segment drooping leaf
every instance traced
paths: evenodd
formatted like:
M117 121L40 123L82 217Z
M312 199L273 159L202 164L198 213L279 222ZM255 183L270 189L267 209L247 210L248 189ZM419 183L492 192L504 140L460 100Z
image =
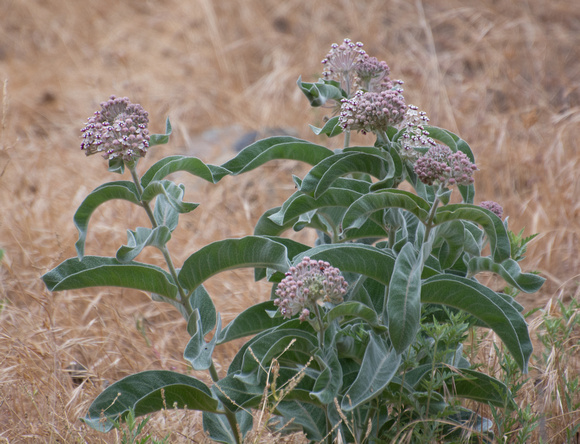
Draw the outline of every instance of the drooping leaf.
M335 349L332 347L323 352L319 352L317 355L318 362L322 361L324 367L317 379L310 395L311 397L316 399L323 404L330 404L337 397L342 385L342 369Z
M154 229L139 227L135 231L127 230L128 242L117 251L116 257L119 262L126 263L135 259L146 246L153 246L161 250L171 238L171 233L168 227L164 226L159 226Z
M509 258L511 251L509 238L506 230L500 218L488 210L475 205L465 204L450 204L443 207L438 207L434 220L435 225L454 220L462 220L474 222L478 224L482 227L486 234L490 244L491 252L495 262L500 263Z
M238 442L225 415L211 412L203 412L203 429L214 442L229 444L235 444ZM242 442L247 433L252 429L253 419L252 414L244 410L240 410L235 413L236 417L236 421L240 428Z
M544 277L531 273L522 273L519 265L514 259L507 259L498 264L489 257L473 257L468 264L468 271L470 276L475 276L478 272L488 271L493 272L501 276L510 285L518 289L527 293L533 293L539 290L545 281Z
M210 277L223 271L239 268L270 268L285 273L289 267L287 255L287 250L285 246L268 238L255 236L249 236L239 239L228 239L215 242L204 247L191 255L185 262L178 275L179 281L183 287L190 291L194 289Z
M451 222L440 225L434 231L436 238L435 245L440 244L438 256L441 268L446 269L451 267L459 258L464 251L465 237L465 233L466 229L461 221L451 221Z
M465 368L466 369L455 369L457 373L452 376L452 384L450 380L449 386L450 392L458 397L470 399L484 403L488 403L497 407L516 407L516 405L510 391L506 385L497 379L483 373L473 370Z
M230 172L219 166L206 164L198 158L178 155L166 157L156 163L142 176L141 181L142 186L147 187L152 181L160 181L170 174L175 172L182 171L203 179L211 183L216 183L222 178Z
M348 412L353 410L363 403L379 395L395 374L400 364L401 357L393 348L389 347L384 339L380 336L371 335L357 378L352 384L342 399L341 406L342 410Z
M285 159L298 160L307 163L311 165L315 165L327 157L331 156L333 152L327 148L307 141L288 136L277 136L258 141L250 145L239 152L237 156L221 165L221 167L229 171L231 175L236 175L244 173L254 169L262 165L271 160L280 159Z
M183 192L179 192L178 189L184 190L184 185L176 185L174 182L166 180L162 180L160 181L152 181L145 188L142 195L142 200L147 202L152 200L155 196L160 195L164 196L172 207L179 213L187 213L193 211L200 204L183 202L181 199L183 195Z
M494 331L502 340L523 372L527 372L528 361L533 349L526 322L523 317L516 308L502 297L487 287L473 280L448 274L439 274L424 281L421 292L421 302L426 303L433 303L446 305L460 309L473 315Z
M410 212L426 223L430 208L429 203L415 194L402 190L389 189L370 194L365 195L360 198L351 205L346 212L343 219L343 230L360 227L370 215L380 210L392 208L401 208Z
M207 343L204 339L204 330L208 330L203 324L198 307L193 312L188 322L188 330L192 335L184 351L184 359L191 363L194 370L205 370L209 369L213 362L212 355L219 335L221 330L221 317L217 315L217 329L211 341Z
M277 309L272 300L256 304L247 309L242 312L223 329L218 340L218 344L226 343L232 340L256 334L260 332L281 324L288 320L280 316L271 317L268 311L274 311Z
M326 416L323 409L310 403L295 401L286 401L279 404L276 410L285 418L292 419L294 423L299 424L310 441L320 442L327 435L326 426Z
M350 173L365 173L382 180L389 172L389 163L392 164L392 159L387 159L388 154L371 154L363 152L350 151L332 155L315 165L305 177L302 182L301 191L318 199L337 179Z
M76 257L66 260L42 277L45 284L50 291L58 291L103 286L113 286L136 289L159 294L176 300L177 290L169 273L157 266L135 262L121 263L114 258L93 256L85 256L81 262Z
M212 396L210 389L202 382L193 377L174 372L161 370L155 370L138 373L127 377L106 388L92 403L83 421L93 428L105 432L109 431L113 426L111 419L123 419L131 408L137 417L164 409L168 406L188 409L214 412L218 411L218 400Z
M357 301L348 301L337 305L330 310L324 317L324 321L329 323L336 319L342 318L346 320L356 319L360 319L365 321L374 329L377 334L386 331L386 327L380 323L376 312L367 305Z
M194 290L189 298L189 305L192 311L198 308L202 327L202 335L204 336L213 330L216 324L217 312L214 304L210 296L204 286L200 285ZM188 323L188 331L190 335L193 335L194 328L191 329ZM196 326L194 331L197 331Z
M83 258L89 221L92 214L99 205L108 201L116 199L126 200L135 204L140 205L140 203L135 185L131 182L127 181L117 181L104 184L98 187L87 196L78 208L74 216L74 222L79 234L79 238L75 245L79 259L80 260Z
M421 279L423 264L422 253L417 253L412 245L407 242L397 256L388 292L387 311L389 336L393 346L397 353L401 354L415 341L415 337L420 328L421 312Z

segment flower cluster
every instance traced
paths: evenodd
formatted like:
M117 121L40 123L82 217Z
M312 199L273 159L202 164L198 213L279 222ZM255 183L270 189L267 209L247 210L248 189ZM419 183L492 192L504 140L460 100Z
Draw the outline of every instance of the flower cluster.
M366 53L360 56L355 65L355 71L358 77L359 87L367 91L372 91L377 90L377 86L381 85L384 79L388 80L390 69L386 62L380 61L375 57L371 57Z
M420 180L427 185L440 184L444 186L453 185L468 185L474 182L472 175L477 168L462 151L453 152L449 147L442 145L437 145L429 149L427 153L419 158L416 162L414 168Z
M403 121L405 114L406 106L404 98L400 89L391 89L378 92L364 92L359 90L352 99L343 99L339 119L339 123L344 130L353 130L360 131L364 134L375 131L386 131L389 126L395 126Z
M490 211L495 214L501 219L503 215L503 208L501 205L494 201L484 201L480 203L480 207L481 207Z
M418 111L418 107L413 105L409 105L405 117L403 124L405 131L402 137L401 157L409 160L412 162L416 161L421 154L416 149L427 149L436 146L436 142L429 136L429 132L424 127L429 123L429 119L424 111Z
M304 257L300 263L290 268L285 277L278 285L276 292L277 299L273 303L278 306L283 317L288 318L300 313L299 320L304 321L310 316L310 311L319 300L338 304L342 302L348 285L337 268L331 266L328 262L312 260L308 257Z
M353 43L350 39L346 38L341 45L335 43L331 45L331 49L322 62L325 67L323 74L324 78L328 80L336 80L340 82L343 89L349 94L350 90L354 83L354 71L357 64L365 54L365 51L362 49L363 45L361 42Z
M104 158L111 160L119 158L125 161L133 161L145 155L149 146L148 119L148 114L141 105L131 103L128 98L117 98L112 95L108 101L101 103L101 111L95 112L94 116L89 118L86 125L81 131L83 135L83 141L80 148L85 151L87 156L101 152Z

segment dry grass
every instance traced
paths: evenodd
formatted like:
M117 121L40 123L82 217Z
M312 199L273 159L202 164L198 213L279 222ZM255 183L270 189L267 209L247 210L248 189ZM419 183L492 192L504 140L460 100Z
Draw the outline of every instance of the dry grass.
M298 136L316 140L306 127L323 116L310 110L294 84L299 75L313 81L321 70L319 63L331 43L346 37L365 42L365 49L390 63L393 77L405 80L407 101L427 110L433 123L458 132L473 148L481 170L477 179L480 200L495 199L505 206L512 228L541 233L529 250L526 268L540 270L549 279L542 292L522 299L527 308L539 306L563 289L565 298L577 293L580 266L579 141L580 135L580 10L573 0L513 2L509 0L357 1L323 2L316 0L273 1L150 0L59 2L4 0L0 3L0 78L2 94L0 146L0 247L6 251L0 274L0 430L0 442L115 442L116 437L86 430L77 420L104 384L134 372L154 368L185 370L182 352L186 339L179 315L170 308L150 303L146 294L118 289L100 289L49 294L39 279L44 272L74 254L75 233L71 217L86 193L110 178L100 158L86 159L79 150L79 127L108 95L128 96L151 112L153 132L162 132L165 117L169 115L176 131L171 143L150 156L149 163L167 153L186 152L210 161L232 154L226 146L203 143L200 133L209 128L239 125L247 130L279 126L293 128ZM271 164L257 172L212 186L184 176L189 200L202 202L200 210L184 218L170 245L179 264L198 247L223 237L250 234L258 215L291 193L290 171L300 172L302 167ZM110 255L124 242L125 227L145 223L124 204L108 204L94 215L88 241L88 253ZM210 282L209 289L227 322L245 307L268 296L245 272L232 272ZM171 430L173 442L201 442L195 412L157 415L151 423L161 436ZM72 360L87 366L91 379L76 388L65 370ZM234 346L217 351L217 361L225 367L235 351ZM160 260L150 251L145 259Z

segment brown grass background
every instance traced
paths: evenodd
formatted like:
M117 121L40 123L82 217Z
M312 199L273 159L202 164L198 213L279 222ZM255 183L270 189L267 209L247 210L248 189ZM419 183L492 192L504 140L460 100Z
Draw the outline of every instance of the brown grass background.
M347 37L364 42L366 51L389 63L393 78L404 79L407 101L427 111L433 124L453 130L470 143L480 169L476 179L477 200L495 200L503 204L513 230L541 234L532 244L524 268L539 270L549 280L540 293L520 298L527 308L543 306L550 297L572 297L578 289L580 225L578 169L580 165L580 9L574 0L415 0L345 0L332 2L315 0L165 0L59 0L0 0L0 79L2 90L0 146L0 247L5 250L0 279L0 442L115 442L117 435L91 432L77 420L105 383L144 369L187 370L181 354L188 338L179 315L172 308L150 302L146 294L114 288L105 288L49 294L39 276L73 254L77 234L72 221L75 209L91 190L105 181L120 179L107 173L103 159L85 157L79 149L81 126L109 95L128 96L149 110L152 132L162 132L168 115L175 129L169 145L153 149L140 167L144 169L166 154L187 153L217 164L233 154L229 147L239 132L282 126L309 140L326 143L309 132L308 123L321 125L322 112L311 110L294 83L298 77L315 82L322 69L320 62L332 43ZM304 173L302 165L273 163L246 175L213 186L186 176L177 179L187 185L187 199L201 203L200 209L184 217L169 246L178 266L196 249L214 240L251 234L256 220L265 209L278 205L293 191L290 176ZM101 207L92 217L86 253L111 256L126 239L125 230L147 222L130 205L114 202ZM237 270L211 280L208 287L226 323L251 303L268 298L267 287L253 283L249 272ZM198 442L202 439L196 413L166 412L152 419L159 436L172 432L172 442ZM92 379L77 388L65 370L72 360L85 365ZM227 365L236 349L233 345L215 352L221 369ZM140 259L162 264L159 254L147 250ZM209 141L202 134L212 127L218 135Z

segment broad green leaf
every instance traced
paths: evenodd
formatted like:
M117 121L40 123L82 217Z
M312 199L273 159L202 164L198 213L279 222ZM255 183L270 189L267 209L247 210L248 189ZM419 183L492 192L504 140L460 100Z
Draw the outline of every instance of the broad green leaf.
M88 226L90 217L97 207L103 203L111 200L118 199L126 200L135 204L140 205L140 203L135 185L131 182L127 181L117 181L104 184L98 187L87 196L78 208L74 216L74 222L79 234L79 238L75 245L79 260L83 259Z
M117 251L116 257L119 262L128 263L136 258L146 246L153 246L161 250L171 238L171 233L168 227L164 226L159 226L154 229L139 227L135 231L127 230L128 242Z
M287 252L287 257L291 258L311 248L309 246L301 243L288 238L281 237L275 236L263 236L261 237L269 239L282 245L286 248ZM268 270L264 268L255 268L255 273L254 277L256 281L260 280L267 276L269 281L274 282L278 282L282 280L285 274L279 270L275 273L279 276L279 280L272 274L268 274ZM272 270L270 270L270 273L275 272Z
M159 411L168 407L187 408L191 410L218 412L218 400L212 396L210 389L202 382L193 377L169 371L159 370L141 372L127 377L106 388L95 400L91 405L83 421L93 428L105 432L110 431L113 425L110 419L121 419L125 417L130 409L134 410L136 417Z
M324 260L329 262L332 266L337 268L343 272L351 272L361 274L371 278L385 285L389 285L390 280L395 261L395 257L391 252L367 245L359 243L348 243L346 244L329 244L316 247L304 252L293 258L293 262L298 263L305 255L315 260Z
M386 331L386 328L380 323L376 312L367 305L357 301L346 301L334 307L325 315L324 320L326 323L330 323L336 319L343 318L347 320L356 319L361 319L365 321L378 333Z
M434 246L440 244L438 254L439 261L442 269L450 268L459 258L463 252L465 241L465 228L462 221L453 221L440 225L434 230L435 238Z
M193 292L189 298L189 305L192 311L198 308L202 327L202 335L205 336L215 328L217 313L213 301L203 285L199 285ZM188 324L188 331L190 335L193 335L193 331Z
M327 148L307 141L287 136L278 136L260 140L245 148L234 158L221 165L221 167L229 171L231 175L236 175L244 173L254 169L262 165L271 160L280 159L289 159L302 161L311 165L315 165L327 157L331 156L333 152Z
M344 396L341 403L342 410L349 412L371 399L380 395L382 391L390 381L395 374L399 366L402 357L389 347L384 339L380 336L371 335L369 343L366 350L360 370L357 377Z
M300 89L308 99L312 107L317 107L322 106L329 100L333 100L340 103L341 99L346 97L346 93L335 83L326 81L321 79L316 83L312 83L302 82L302 81L300 76L296 83Z
M337 179L350 173L365 173L382 180L389 172L389 162L384 156L375 154L370 154L362 152L342 152L344 153L335 154L323 160L314 166L302 181L301 191L314 197L317 198L333 184Z
M495 292L483 285L473 280L447 274L434 276L424 281L421 291L421 302L426 303L433 303L446 305L460 309L473 315L494 331L504 343L523 372L527 372L528 361L533 349L526 322L521 314L517 311L515 307Z
M392 277L389 286L387 304L388 329L391 342L397 353L402 354L414 340L420 327L421 311L421 280L423 261L423 255L417 253L412 245L407 243L401 250L396 259Z
M166 121L166 125L165 134L154 134L150 135L149 146L149 147L153 147L154 146L168 143L169 139L169 137L172 133L172 129L169 118L167 118Z
M285 418L292 419L292 422L301 425L304 431L309 440L319 442L323 440L327 433L326 428L326 416L324 410L317 406L308 403L296 401L290 401L288 402L281 402L277 407L277 411Z
M322 352L317 353L317 359L319 363L322 362L323 368L315 383L310 396L318 400L323 404L330 404L337 397L342 386L342 369L335 349L332 347Z
M174 284L171 275L159 267L147 264L135 262L121 263L114 258L93 256L85 256L81 262L76 257L66 260L55 268L47 273L42 278L49 291L59 291L102 286L112 286L136 289L159 294L173 299L177 298L177 288Z
M471 399L478 402L487 403L499 407L508 407L515 408L516 406L510 391L506 385L497 379L477 371L469 369L453 369L457 373L452 376L452 381L449 381L449 389L451 393L457 397Z
M410 212L416 216L423 222L427 221L430 208L430 204L420 197L412 193L402 190L389 189L370 194L365 195L360 198L351 205L346 212L343 219L343 230L360 227L370 215L380 210L394 208L401 208Z
M289 267L286 247L279 243L263 237L253 236L248 236L240 239L228 239L215 242L206 246L189 256L179 273L178 278L182 286L189 291L193 290L210 277L223 271L239 268L269 268L285 273Z
M203 179L214 184L230 172L221 167L207 164L195 157L190 157L178 155L167 157L157 162L145 173L141 179L141 183L143 187L147 187L152 181L160 181L170 174L180 171L183 171Z
M223 329L218 339L218 344L226 343L232 340L256 334L288 321L281 316L271 317L267 311L273 311L277 309L272 300L256 304L247 309L242 312Z
M188 322L188 330L192 335L184 351L184 357L192 366L194 370L205 370L209 369L213 362L212 357L216 342L221 330L221 317L217 315L217 329L212 339L208 344L204 339L204 330L208 330L203 324L199 309L195 308Z
M152 181L145 188L142 195L142 200L147 202L152 200L155 196L160 195L164 196L173 208L180 213L187 213L193 211L199 204L183 202L181 198L184 194L177 189L185 190L183 185L177 185L173 182L166 180L162 180L160 181Z
M474 222L478 224L482 227L486 234L490 244L491 252L495 262L500 263L509 258L511 253L510 241L506 230L500 218L488 210L475 205L465 204L451 204L438 208L434 219L434 224L439 225L445 222L456 220L462 220Z
M533 293L539 290L545 281L544 277L531 273L522 273L519 265L514 259L507 259L500 263L496 263L489 257L473 257L468 264L468 270L469 276L475 276L477 273L487 271L493 272L499 275L510 285L518 289L527 293Z
M113 158L115 159L110 159L108 163L108 171L113 173L120 174L124 174L125 168L125 164L123 160L124 159L117 158Z
M313 132L317 135L322 135L320 134L326 135L330 138L338 135L342 133L343 129L339 123L339 116L335 116L330 119L326 122L322 128L318 128L312 125L309 125Z
M256 384L259 380L261 371L268 368L275 357L281 364L290 362L294 366L298 368L306 364L314 352L318 345L318 340L316 336L303 330L293 329L279 329L273 331L268 335L252 342L248 349L244 354L241 371L236 377L248 384Z
M234 444L238 443L225 414L221 414L209 412L203 412L203 430L208 434L212 441L227 444ZM252 429L253 419L251 413L241 410L235 413L237 424L239 425L242 436L242 443L246 433Z
M292 199L287 200L281 208L279 212L270 216L271 220L281 226L285 225L290 221L295 219L305 213L315 210L328 207L342 207L347 208L355 201L363 195L357 192L338 188L330 188L322 194L316 199L308 195L300 193Z

